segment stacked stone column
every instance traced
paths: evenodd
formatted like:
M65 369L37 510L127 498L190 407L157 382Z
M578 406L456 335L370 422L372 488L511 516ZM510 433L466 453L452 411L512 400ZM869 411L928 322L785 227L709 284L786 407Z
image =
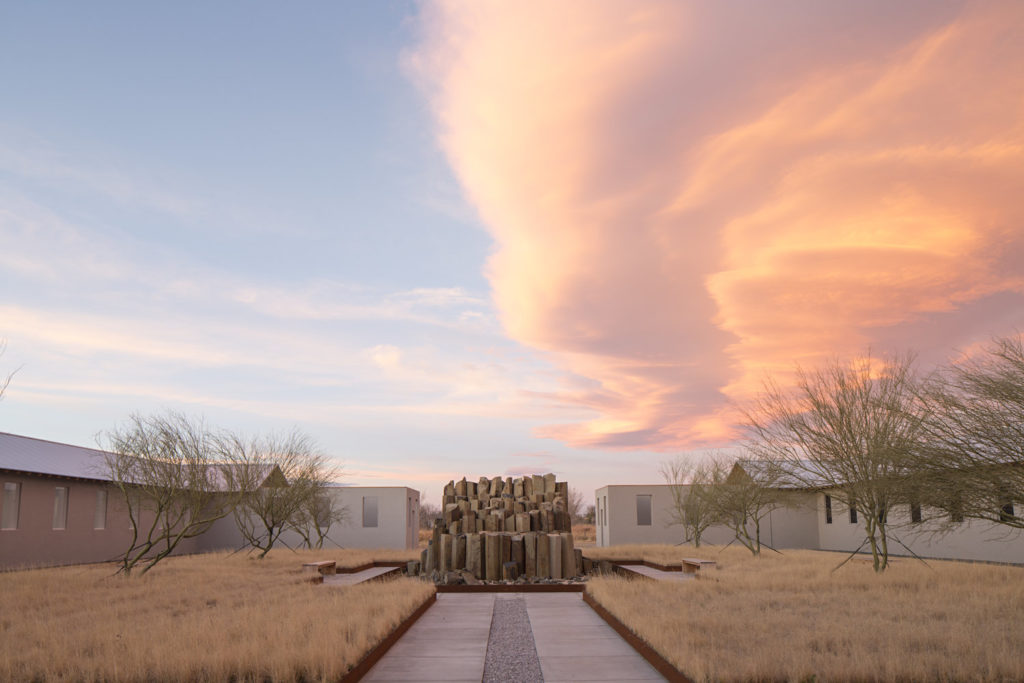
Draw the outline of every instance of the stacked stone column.
M425 574L465 571L479 580L496 581L524 578L530 580L574 578L579 572L568 508L568 483L556 481L554 473L521 477L482 477L477 481L451 481L445 486L442 501L443 517L435 520L430 546L422 552L421 567Z

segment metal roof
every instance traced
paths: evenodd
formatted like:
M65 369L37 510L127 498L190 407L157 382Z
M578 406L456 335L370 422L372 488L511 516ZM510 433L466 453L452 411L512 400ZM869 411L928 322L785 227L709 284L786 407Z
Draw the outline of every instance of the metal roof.
M111 454L105 451L49 441L7 433L0 432L0 469L36 474L105 481L110 481L105 458ZM212 477L215 488L222 491L227 490L227 479L225 469L239 466L222 464L213 466ZM279 467L274 464L258 464L252 472L253 477L263 485Z
M0 432L0 469L4 469L39 474L99 480L107 480L105 462L106 452L99 450Z

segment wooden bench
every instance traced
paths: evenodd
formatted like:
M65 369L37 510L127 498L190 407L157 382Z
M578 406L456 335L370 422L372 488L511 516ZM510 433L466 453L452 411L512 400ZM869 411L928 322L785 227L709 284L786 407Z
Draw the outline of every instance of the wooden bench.
M702 567L712 567L716 566L716 562L714 561L695 558L684 558L682 561L682 572L690 574L697 574Z
M316 583L322 583L324 575L328 574L332 575L336 573L336 561L320 561L318 562L303 563L304 574L307 579Z

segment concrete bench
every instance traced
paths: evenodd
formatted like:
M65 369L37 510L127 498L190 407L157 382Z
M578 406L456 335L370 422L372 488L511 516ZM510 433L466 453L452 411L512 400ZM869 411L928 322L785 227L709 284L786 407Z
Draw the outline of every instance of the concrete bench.
M702 567L714 567L717 563L714 561L695 558L684 558L682 561L682 570L684 573L697 574Z
M332 575L336 573L336 561L321 561L317 562L303 563L303 569L305 577L309 580L318 583L323 582L323 576L327 574Z

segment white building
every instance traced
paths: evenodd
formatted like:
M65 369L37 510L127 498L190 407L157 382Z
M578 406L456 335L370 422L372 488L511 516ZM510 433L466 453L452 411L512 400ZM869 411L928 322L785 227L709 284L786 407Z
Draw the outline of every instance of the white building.
M887 528L889 554L893 556L918 556L924 558L968 560L1024 564L1024 533L1001 525L975 520L967 520L943 529L941 534L936 523L927 521L927 509L923 515L906 505L897 505L889 511ZM797 548L851 553L859 549L867 553L863 520L826 490L794 491L795 507L772 510L761 523L761 543L776 549ZM649 543L676 544L684 542L685 534L681 525L673 523L673 498L670 485L609 485L595 491L597 546ZM708 544L726 544L733 540L733 531L717 525L707 530L701 539Z
M325 548L341 547L346 548L399 548L412 549L418 546L419 491L405 487L335 487L330 490L336 502L346 513L346 518L332 526L324 543ZM285 532L280 539L292 547L297 547L302 543L296 532Z
M685 533L682 526L674 522L674 501L670 485L608 485L596 491L595 518L597 546L652 543L659 544L679 544L685 542ZM761 543L774 548L809 548L818 546L818 527L814 512L814 494L805 494L800 507L772 510L761 523ZM734 539L733 531L724 526L717 524L703 533L702 542L713 544L726 544Z

